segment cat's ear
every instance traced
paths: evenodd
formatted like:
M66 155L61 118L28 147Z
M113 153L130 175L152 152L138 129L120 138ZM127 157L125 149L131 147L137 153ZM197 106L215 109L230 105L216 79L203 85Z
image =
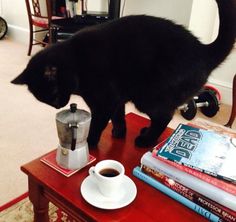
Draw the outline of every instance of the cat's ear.
M11 83L19 85L27 84L27 78L26 71L23 71L21 74L11 81Z
M45 79L49 80L47 81L52 81L56 80L57 76L57 74L58 68L55 66L46 66L44 71L44 75Z

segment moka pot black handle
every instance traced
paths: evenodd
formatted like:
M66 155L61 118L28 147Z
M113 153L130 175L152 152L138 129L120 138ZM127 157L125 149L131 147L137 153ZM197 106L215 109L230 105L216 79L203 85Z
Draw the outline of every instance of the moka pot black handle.
M77 132L78 128L76 123L74 126L74 124L71 126L72 134L71 149L73 152L75 150L77 138Z

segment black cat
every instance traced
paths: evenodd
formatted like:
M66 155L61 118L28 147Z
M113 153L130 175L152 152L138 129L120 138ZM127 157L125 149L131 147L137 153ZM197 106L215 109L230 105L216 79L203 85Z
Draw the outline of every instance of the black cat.
M39 52L32 58L24 71L11 83L20 84L27 84L29 89L37 99L56 108L61 108L67 104L71 94L81 95L91 110L92 120L88 139L90 146L96 146L99 141L102 132L111 118L113 125L112 136L119 138L125 137L126 125L124 115L124 106L127 101L133 102L138 110L147 114L151 120L150 126L141 130L140 135L135 139L135 144L140 147L152 146L171 120L176 108L191 98L202 88L211 72L215 68L225 59L230 52L235 42L236 19L235 0L217 0L220 18L220 27L218 37L213 43L206 45L202 44L199 40L183 27L165 19L141 15L124 17L117 20L81 30L74 36L68 40L51 46Z

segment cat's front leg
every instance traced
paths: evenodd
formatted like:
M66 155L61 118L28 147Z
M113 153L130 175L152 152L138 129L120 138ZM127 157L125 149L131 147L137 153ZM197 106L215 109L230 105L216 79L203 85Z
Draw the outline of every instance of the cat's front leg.
M110 118L110 115L105 113L106 112L93 112L91 109L92 116L89 133L88 138L88 143L90 148L92 147L96 147L100 139L102 132L105 128L107 125Z
M159 137L166 128L168 124L172 118L172 115L166 115L168 114L161 116L158 115L153 117L150 117L151 121L150 127L146 127L142 129L141 128L140 134L135 140L135 145L139 147L150 147L156 145L157 141Z
M126 104L122 103L118 105L113 113L111 118L113 127L112 132L112 136L115 138L124 138L126 135L126 129L125 112L125 105Z

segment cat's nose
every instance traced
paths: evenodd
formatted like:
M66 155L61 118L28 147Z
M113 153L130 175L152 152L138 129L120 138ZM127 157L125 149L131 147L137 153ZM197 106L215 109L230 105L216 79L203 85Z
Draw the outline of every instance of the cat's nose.
M59 109L63 106L57 105L53 105L54 108Z
M51 101L51 106L52 106L57 109L61 108L62 106L61 107L60 102L58 98L56 99L52 102Z
M54 108L59 109L67 105L68 101L68 99L64 99L56 98L51 104Z

